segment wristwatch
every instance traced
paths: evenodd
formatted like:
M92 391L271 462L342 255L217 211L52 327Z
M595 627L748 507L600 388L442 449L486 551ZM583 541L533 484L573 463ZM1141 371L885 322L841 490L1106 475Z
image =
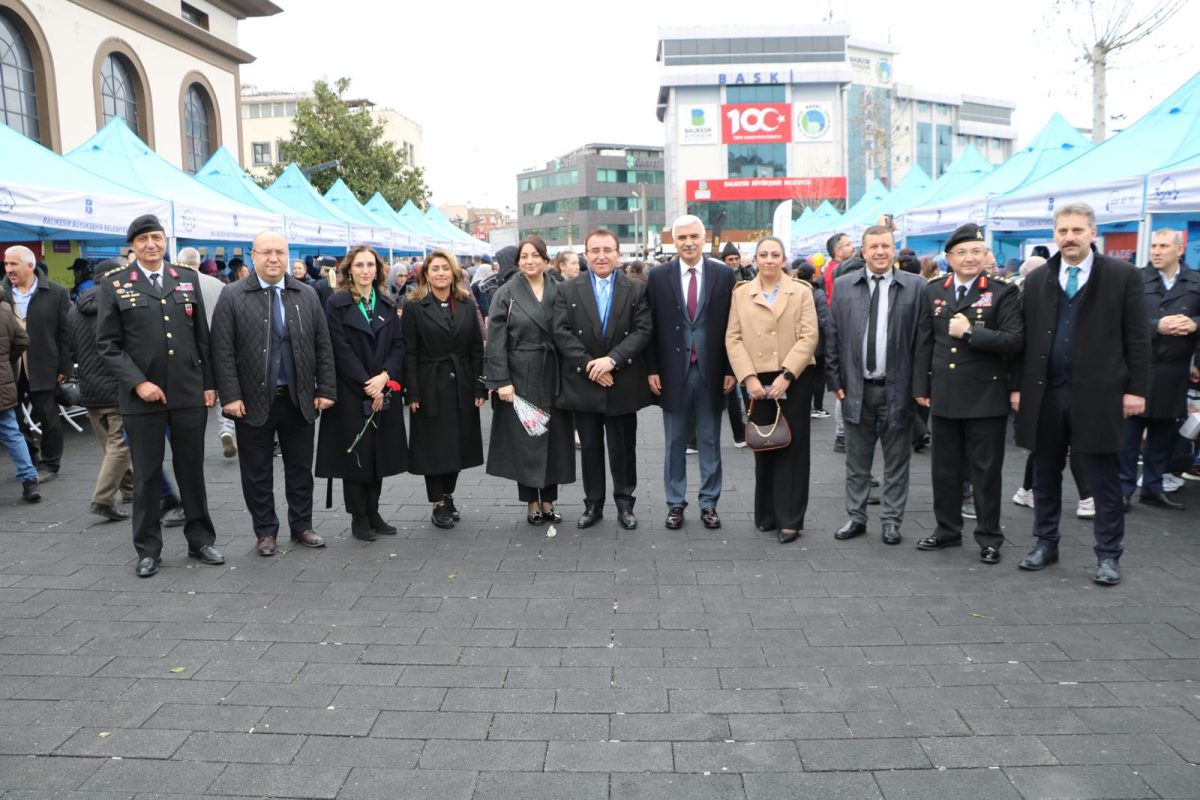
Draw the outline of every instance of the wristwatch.
M970 344L973 329L969 327L969 328L964 331L961 338L964 343Z
M786 377L789 382L794 382L796 378L787 368L781 370L781 374Z

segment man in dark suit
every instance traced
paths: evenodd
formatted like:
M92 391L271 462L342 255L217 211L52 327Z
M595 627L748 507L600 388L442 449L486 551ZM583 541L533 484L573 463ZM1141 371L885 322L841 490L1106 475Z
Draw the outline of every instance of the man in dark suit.
M934 445L931 465L936 531L916 544L922 551L962 545L962 482L969 478L974 490L976 517L975 537L983 563L998 564L1003 536L1000 526L1001 480L1009 402L1011 359L1020 354L1024 342L1019 289L982 273L987 249L980 226L968 222L951 233L945 249L953 274L945 279L936 278L927 285L928 312L918 332L913 389L919 404L930 409Z
M1095 501L1094 550L1098 563L1093 580L1105 586L1120 583L1119 561L1123 550L1124 524L1117 454L1121 450L1123 420L1144 412L1150 374L1150 339L1141 274L1130 264L1098 254L1092 247L1097 234L1093 209L1084 203L1071 203L1055 208L1053 235L1059 250L1044 266L1029 273L1024 286L1025 349L1017 392L1009 399L1017 412L1017 444L1033 451L1036 544L1019 566L1027 570L1041 570L1058 559L1062 475L1068 450L1078 453Z
M1182 512L1184 506L1164 494L1162 478L1167 467L1180 418L1187 415L1186 401L1192 355L1200 341L1200 273L1182 267L1180 260L1183 250L1180 232L1169 229L1154 231L1151 242L1151 265L1141 270L1152 348L1151 380L1144 414L1126 418L1124 425L1124 443L1120 456L1120 479L1125 509L1129 510L1131 497L1137 487L1137 460L1139 451L1143 457L1140 502Z
M256 236L251 253L255 271L223 292L213 314L212 349L216 383L224 414L236 421L243 495L257 539L256 552L262 556L275 555L279 525L273 491L273 444L277 438L283 460L290 535L292 543L317 549L326 543L312 528L314 422L320 412L333 405L337 395L333 352L325 314L315 291L287 273L288 245L282 234L266 231Z
M842 404L846 437L846 501L849 520L833 535L843 541L866 533L866 511L876 442L882 442L885 468L882 490L882 541L890 546L902 542L901 528L908 492L913 407L913 362L916 333L928 311L925 280L895 267L893 233L885 225L866 228L861 251L866 266L835 279L836 302L830 307L825 355L828 383Z
M600 229L587 235L585 246L589 271L561 284L554 305L554 337L559 354L562 385L558 406L573 411L580 442L585 508L576 525L589 528L602 518L606 491L604 465L606 437L619 525L626 529L636 529L638 521L633 511L637 478L635 445L638 410L651 402L644 351L651 342L652 322L643 282L631 280L620 269L619 241L611 231Z
M9 303L29 338L28 349L15 367L19 403L29 403L33 419L41 429L40 436L31 429L18 408L17 418L35 466L40 466L39 481L44 482L55 479L60 468L63 449L63 430L55 394L56 385L74 370L68 327L70 296L66 288L49 279L43 270L36 268L34 253L25 246L8 247L4 254L5 277L0 286L3 290L4 300Z
M224 557L214 548L215 532L208 510L203 468L204 436L209 408L215 404L216 394L210 357L207 320L196 271L164 264L167 242L162 224L151 214L134 219L126 235L136 260L128 268L107 274L101 282L97 316L97 350L118 380L118 405L129 439L134 481L133 522L134 543L139 559L134 572L141 578L156 574L161 560L162 540L159 518L159 501L167 427L171 432L173 465L186 518L184 529L189 555L206 564L224 564Z
M699 499L701 522L709 529L721 527L717 506L721 492L720 418L728 395L737 384L730 367L724 341L734 283L734 272L719 262L704 257L705 230L701 219L687 214L674 222L672 231L679 257L649 272L646 294L652 318L653 341L646 351L649 390L660 398L665 428L664 479L668 512L665 523L667 529L679 529L683 526L687 477L686 454L689 429L694 425L698 442L700 477Z

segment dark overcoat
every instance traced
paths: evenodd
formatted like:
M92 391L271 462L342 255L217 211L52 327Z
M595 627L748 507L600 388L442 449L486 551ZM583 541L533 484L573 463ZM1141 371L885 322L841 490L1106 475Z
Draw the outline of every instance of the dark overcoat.
M409 472L422 475L448 474L482 464L484 460L479 409L474 404L475 398L486 398L487 390L483 383L483 343L476 304L469 298L454 298L452 320L447 322L437 299L431 293L418 300L407 299L402 320L405 355L404 390L407 403L420 402L420 408L410 417Z
M68 316L71 304L69 290L48 278L41 269L34 269L38 287L27 305L25 328L30 340L26 361L26 368L31 392L55 389L59 375L70 375L73 370L72 348L68 330ZM6 276L0 283L4 301L16 310L10 281Z
M927 285L926 294L929 306L918 330L914 368L914 396L932 398L931 414L948 419L969 419L1007 416L1010 408L1010 389L1015 388L1011 376L1013 360L1022 352L1024 338L1019 288L981 273L960 303L957 298L954 276L937 277ZM956 338L949 335L949 320L961 312L972 324L970 337Z
M679 257L667 263L651 269L647 281L646 297L651 310L653 338L646 352L648 373L660 375L662 391L659 401L664 411L682 411L690 404L686 389L692 345L696 347L698 365L705 382L709 407L714 412L724 409L728 401L723 389L723 377L733 375L724 343L735 279L733 270L721 262L705 258L701 263L702 276L695 321L688 316Z
M1189 374L1192 357L1200 343L1200 272L1180 266L1175 284L1170 291L1166 290L1159 272L1152 265L1142 269L1146 309L1152 346L1152 373L1145 417L1153 419L1175 419L1186 415L1186 396L1189 385ZM1191 318L1198 327L1192 334L1185 336L1162 335L1157 331L1161 318L1181 314Z
M29 338L26 332L21 327L11 307L0 308L0 412L16 407L18 400L14 364L28 348Z
M1142 276L1136 268L1126 262L1095 254L1093 267L1083 290L1072 347L1071 406L1071 449L1083 453L1116 453L1122 449L1123 394L1145 397L1149 388L1151 351ZM1062 253L1056 253L1046 264L1031 271L1024 282L1023 311L1025 327L1025 347L1018 384L1021 392L1016 437L1019 446L1036 451L1038 420L1045 393L1050 354L1057 325L1058 304L1062 293L1059 282Z
M607 331L603 331L592 283L592 272L585 272L559 286L553 313L555 345L559 351L562 387L558 406L575 411L602 413L611 416L635 412L651 403L645 352L651 341L652 333L651 313L645 295L646 283L632 280L622 272L615 270ZM615 383L607 389L588 378L586 364L598 357L610 357L617 363L612 374Z
M533 437L526 432L511 403L502 401L496 393L492 395L493 412L486 470L488 474L510 479L531 487L567 484L575 481L575 457L572 412L554 406L560 387L558 363L553 339L552 312L559 285L554 279L543 280L543 299L538 302L525 276L518 275L497 290L491 299L485 357L485 385L492 390L512 384L517 395L551 414L548 433Z
M216 389L210 355L209 328L196 270L164 264L161 289L156 290L135 261L131 266L107 274L100 280L97 307L97 350L118 382L118 408L122 415L148 413L205 406L204 391ZM167 404L143 401L135 392L135 386L144 381L153 382L166 394Z
M408 462L402 392L393 393L388 399L388 407L379 411L352 453L345 452L370 417L369 399L363 390L364 383L385 370L391 380L401 382L405 352L400 320L392 300L383 293L377 292L369 323L347 290L332 294L326 306L326 318L333 349L336 374L336 404L321 413L315 472L316 477L337 478L363 483L406 471Z

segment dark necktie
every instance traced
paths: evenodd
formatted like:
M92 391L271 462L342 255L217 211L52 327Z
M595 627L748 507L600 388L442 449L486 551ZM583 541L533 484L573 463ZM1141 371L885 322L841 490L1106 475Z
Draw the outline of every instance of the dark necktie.
M697 295L696 269L693 267L688 269L689 277L687 296L687 311L690 320L694 322L696 317L698 300ZM695 343L693 342L690 354L690 362L695 363L699 360Z
M281 339L284 335L284 323L282 309L282 292L280 287L276 286L271 287L272 298L271 303L271 322L275 332Z
M870 302L867 338L866 368L868 373L874 373L877 369L877 359L876 344L879 310L883 276L871 276L874 283Z
M968 291L968 287L964 285L957 286L957 301L960 305L965 297Z
M157 292L161 292L161 285L162 275L156 272L149 275L152 287Z

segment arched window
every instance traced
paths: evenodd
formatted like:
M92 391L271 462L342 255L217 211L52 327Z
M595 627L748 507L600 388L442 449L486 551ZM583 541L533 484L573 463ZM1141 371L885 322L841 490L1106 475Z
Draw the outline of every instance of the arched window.
M190 173L195 173L204 165L213 152L212 117L210 112L211 102L204 87L197 83L192 83L187 89L184 101L184 169Z
M9 126L36 141L41 141L35 73L29 50L18 28L6 15L0 12L0 118Z
M100 85L102 122L106 123L113 117L121 117L129 128L136 133L140 131L138 119L138 94L132 76L132 70L122 55L110 53L102 61L100 73Z

